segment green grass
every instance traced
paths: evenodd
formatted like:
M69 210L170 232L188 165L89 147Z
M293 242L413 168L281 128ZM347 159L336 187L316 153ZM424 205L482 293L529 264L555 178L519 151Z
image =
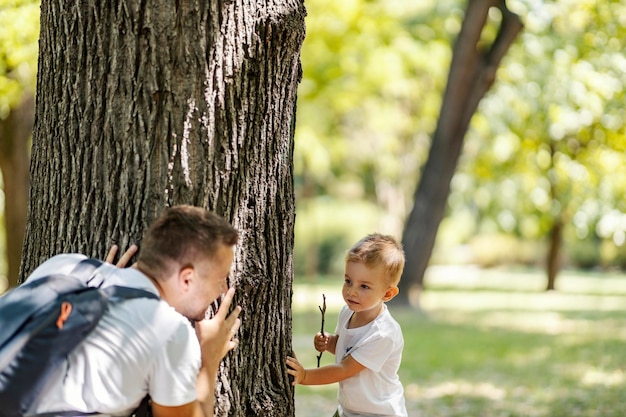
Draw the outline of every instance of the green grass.
M429 288L420 299L424 312L391 310L403 329L405 344L403 363L400 371L410 416L437 417L614 417L626 415L626 397L623 393L626 386L626 276L571 273L562 274L557 284L561 290L549 293L542 292L544 278L540 271L489 271L450 269L429 274ZM327 295L328 308L326 331L333 331L337 312L341 305L340 280L321 279L317 281L296 282L294 293L294 347L305 366L316 367L315 352L312 347L312 335L320 329L320 315L317 305L322 301L322 293ZM331 416L335 409L336 385L323 387L296 387L296 413L298 417ZM335 358L325 353L321 362L330 363Z

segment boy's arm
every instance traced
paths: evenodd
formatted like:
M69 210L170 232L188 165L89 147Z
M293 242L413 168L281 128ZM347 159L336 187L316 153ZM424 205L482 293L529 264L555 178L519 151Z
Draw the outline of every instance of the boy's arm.
M341 381L353 376L365 369L365 367L354 359L350 354L338 364L329 365L318 368L314 368L304 369L300 363L294 357L287 357L287 365L292 369L288 369L288 373L294 376L293 385L299 384L306 385L323 385Z

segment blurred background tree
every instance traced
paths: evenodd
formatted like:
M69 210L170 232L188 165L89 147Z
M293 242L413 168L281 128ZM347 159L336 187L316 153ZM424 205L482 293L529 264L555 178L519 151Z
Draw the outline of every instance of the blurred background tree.
M586 0L508 0L506 6L522 18L525 28L502 61L493 86L481 102L467 133L430 264L469 263L481 266L521 265L546 269L546 288L556 287L556 273L561 267L626 269L626 111L623 106L626 87L626 4L619 0L596 1ZM297 204L295 254L297 277L343 273L343 256L348 247L363 235L376 230L401 237L439 115L454 41L460 30L467 0L452 0L409 2L398 0L307 0L307 35L302 52L304 78L299 89L295 150ZM38 2L0 0L0 61L5 61L9 50L4 41L14 24L21 36L38 27ZM4 87L7 64L0 63L0 109L13 109ZM20 9L32 11L32 23L21 23L11 14ZM7 265L0 261L0 275Z
M39 30L39 1L19 0L0 0L0 166L2 190L0 194L0 216L3 220L0 224L0 241L0 250L3 255L0 260L0 293L5 286L15 286L17 282L25 230L28 201L29 155L31 134L34 116L34 102ZM1 279L6 273L6 280Z
M465 211L467 220L477 226L468 233L486 243L486 236L495 241L487 264L510 262L544 265L546 269L548 289L554 289L558 272L562 265L585 268L618 266L625 268L624 238L626 230L626 164L626 150L624 94L626 90L625 21L626 4L621 1L560 1L536 7L530 2L516 2L520 15L525 16L526 26L520 41L512 47L492 92L481 105L465 153L465 162L456 182L456 192L451 203ZM516 245L529 249L520 250L503 243L503 236Z
M453 53L438 121L432 140L428 158L423 168L413 200L413 205L404 227L402 242L407 257L400 285L400 294L392 300L394 304L409 305L410 290L423 288L424 276L432 254L438 230L445 213L452 179L456 171L469 125L480 102L493 84L501 61L523 27L519 16L507 9L505 0L477 0L468 2L460 30L454 43ZM413 297L417 303L419 297Z
M302 54L304 77L299 90L298 121L296 132L295 161L297 200L296 261L300 272L306 274L337 272L342 269L342 254L361 235L378 229L400 236L411 200L411 195L430 144L429 134L435 127L450 56L450 43L453 37L446 29L455 27L461 21L454 2L435 2L426 8L422 2L411 4L399 1L345 1L317 0L308 4L307 35Z

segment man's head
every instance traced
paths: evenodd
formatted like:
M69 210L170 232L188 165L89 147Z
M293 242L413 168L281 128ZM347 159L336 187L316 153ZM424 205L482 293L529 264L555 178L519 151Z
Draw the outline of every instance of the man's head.
M209 304L227 290L226 282L234 256L233 247L238 241L238 232L223 218L216 214L201 208L185 205L180 205L166 209L147 230L142 241L137 263L137 268L155 280L161 288L161 296L180 313L194 320L202 319Z

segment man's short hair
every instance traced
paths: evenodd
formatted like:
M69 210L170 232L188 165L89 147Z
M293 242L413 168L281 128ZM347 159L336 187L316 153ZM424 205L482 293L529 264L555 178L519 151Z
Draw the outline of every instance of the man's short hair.
M382 267L390 285L397 285L401 277L405 262L405 255L401 244L393 236L374 233L366 236L357 242L348 252L346 256L346 262L360 262L371 268Z
M146 231L142 240L137 261L154 274L158 271L165 271L174 262L183 265L190 265L200 257L214 259L221 245L233 246L238 242L238 231L225 219L217 214L202 208L188 205L179 205L165 209Z

